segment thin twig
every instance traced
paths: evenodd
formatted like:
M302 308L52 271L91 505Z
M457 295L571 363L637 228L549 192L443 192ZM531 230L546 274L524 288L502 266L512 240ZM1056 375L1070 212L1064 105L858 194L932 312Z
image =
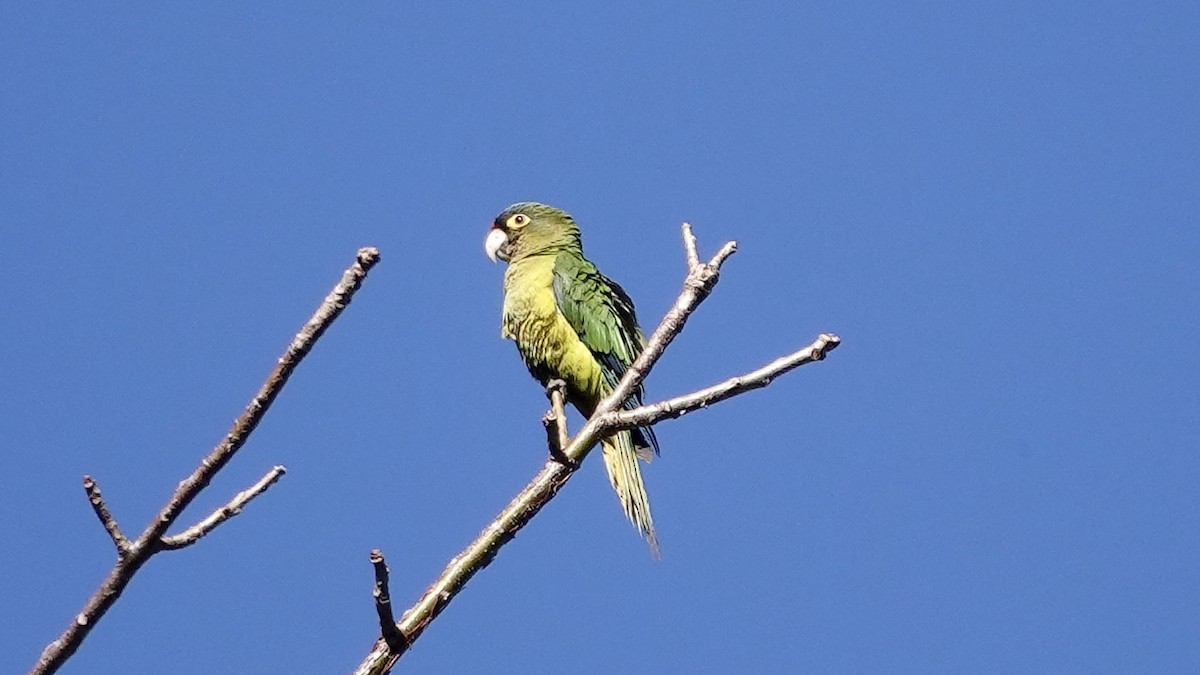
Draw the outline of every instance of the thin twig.
M110 536L118 552L118 556L122 557L126 555L130 546L130 542L120 529L119 525L108 509L99 487L90 475L84 475L83 485L89 501L95 513Z
M663 420L677 418L691 411L708 406L746 392L767 386L777 377L793 369L811 362L821 360L840 344L840 337L829 333L821 335L810 345L789 355L780 358L756 370L690 393L630 410L620 410L608 413L606 422L611 431L617 431L651 425Z
M238 493L226 504L218 508L206 517L194 525L177 534L164 536L160 540L160 547L165 550L174 550L187 547L195 543L222 523L239 513L243 507L256 497L264 492L282 477L286 472L286 468L278 464L252 486Z
M389 571L382 553L380 549L373 549L370 554L370 560L374 568L375 580L373 594L376 609L380 624L382 638L391 650L397 651L405 649L405 638L396 625L390 599L389 584Z
M403 650L394 650L383 640L379 640L355 670L353 675L383 675L389 672L400 657L445 608L472 577L490 563L501 548L544 507L570 478L579 464L600 439L617 430L617 420L611 415L649 373L666 348L682 329L688 318L711 291L717 281L720 267L736 250L736 242L727 242L708 263L700 263L691 229L687 223L682 226L684 246L688 261L688 273L679 297L647 342L641 354L627 371L612 393L598 404L591 417L563 449L567 463L551 458L527 485L476 538L469 546L451 560L440 576L401 618L396 626L406 638Z
M363 248L358 251L355 261L291 342L260 389L226 435L191 474L181 482L166 504L120 558L107 577L59 637L48 644L31 670L30 675L55 673L79 647L96 623L118 598L135 574L152 555L164 549L161 541L168 528L244 444L296 368L320 337L345 308L361 285L368 272L379 261L379 251L373 248Z

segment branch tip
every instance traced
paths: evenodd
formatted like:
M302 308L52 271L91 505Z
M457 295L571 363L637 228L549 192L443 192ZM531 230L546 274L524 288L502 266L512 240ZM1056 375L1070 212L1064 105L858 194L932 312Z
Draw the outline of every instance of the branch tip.
M374 568L375 582L373 592L377 614L380 624L381 636L392 651L401 651L405 648L406 642L403 634L396 625L391 605L389 587L389 571L384 557L380 549L374 549L370 552L369 559Z
M709 265L718 269L720 268L727 258L737 252L737 241L729 241L717 252L709 263Z
M118 551L118 555L124 559L132 545L109 510L98 485L90 474L83 477L83 486L89 502L102 525L108 533Z
M685 221L682 225L682 233L686 259L689 271L693 270L700 264L699 257L697 250L697 240L692 231L691 224Z
M364 271L367 271L377 263L378 263L381 257L379 249L375 247L363 247L358 250L356 257L358 264L364 267Z
M828 352L836 348L841 344L841 340L838 335L831 333L823 333L818 338L817 342L813 345L815 353L814 360L823 360L826 356Z

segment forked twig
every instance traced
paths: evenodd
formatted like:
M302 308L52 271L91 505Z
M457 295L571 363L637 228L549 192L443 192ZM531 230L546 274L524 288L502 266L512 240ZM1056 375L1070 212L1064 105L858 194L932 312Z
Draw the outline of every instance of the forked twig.
M209 453L191 475L182 481L164 506L136 540L130 542L121 531L91 477L85 477L85 489L94 510L118 548L118 560L106 578L59 637L47 645L30 671L31 675L53 674L74 654L95 625L117 599L139 569L157 552L188 546L234 515L249 501L264 491L284 473L283 467L276 467L257 483L206 518L178 535L166 536L166 532L186 508L245 443L285 384L292 373L325 331L345 308L379 258L378 249L364 248L358 251L356 259L289 345L262 386L226 435Z

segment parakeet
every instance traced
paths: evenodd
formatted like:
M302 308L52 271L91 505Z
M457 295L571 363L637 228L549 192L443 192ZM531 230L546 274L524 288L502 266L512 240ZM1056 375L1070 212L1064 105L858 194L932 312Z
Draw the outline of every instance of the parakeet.
M572 217L558 208L532 202L513 203L496 217L484 242L488 257L509 263L505 275L501 337L514 340L522 358L533 377L544 385L557 378L566 383L566 399L587 418L617 383L642 350L645 342L630 298L620 286L599 272L595 265L584 257L579 229ZM648 461L659 451L657 440L650 426L617 433L602 441L602 453L610 481L626 515L658 556L659 548L638 458ZM641 405L641 386L623 404L627 410Z

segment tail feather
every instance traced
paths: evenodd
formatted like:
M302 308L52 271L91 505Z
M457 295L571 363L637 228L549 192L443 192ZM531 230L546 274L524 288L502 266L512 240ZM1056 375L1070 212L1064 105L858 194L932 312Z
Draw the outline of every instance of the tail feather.
M627 517L649 544L652 553L657 559L661 555L651 513L647 494L638 463L638 454L635 449L632 434L628 431L623 431L602 440L602 453L611 485L618 496L623 509Z

